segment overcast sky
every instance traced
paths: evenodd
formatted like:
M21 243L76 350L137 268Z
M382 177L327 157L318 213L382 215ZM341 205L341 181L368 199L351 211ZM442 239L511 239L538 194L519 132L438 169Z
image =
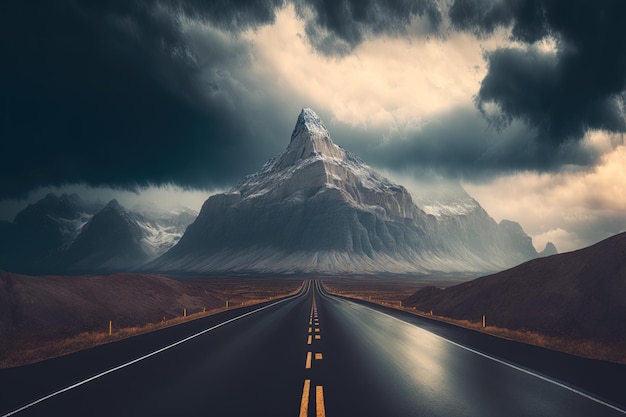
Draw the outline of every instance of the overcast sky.
M580 248L626 229L626 154L624 148L626 92L626 1L532 0L330 0L219 0L30 1L8 0L0 4L0 135L2 142L0 173L0 219L11 220L16 211L48 192L75 191L104 199L117 195L129 206L135 199L182 202L197 210L208 194L228 188L285 148L301 107L311 107L323 118L335 142L416 191L409 183L433 176L458 181L498 221L506 218L520 222L539 250L551 239L561 251Z

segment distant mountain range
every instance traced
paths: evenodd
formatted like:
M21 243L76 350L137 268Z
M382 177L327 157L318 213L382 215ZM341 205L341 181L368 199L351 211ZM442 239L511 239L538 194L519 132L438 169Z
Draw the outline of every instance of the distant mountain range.
M510 269L444 289L425 287L403 301L403 306L414 306L423 311L431 311L435 314L463 320L480 321L485 314L488 324L510 329L539 331L544 334L573 338L613 342L617 341L626 342L624 327L626 318L626 233L621 233L584 249L539 259L532 260Z
M355 155L334 144L321 119L311 109L303 109L298 118L287 149L264 165L260 171L245 178L229 192L210 196L198 214L185 208L173 211L123 208L115 199L106 204L85 203L77 194L49 195L18 213L13 222L0 222L0 269L29 274L56 273L92 273L137 270L148 272L188 273L228 273L417 274L439 272L479 272L498 271L536 257L556 253L556 248L550 243L542 253L537 253L530 238L517 223L506 220L496 223L476 201L459 184L430 187L413 198L405 188L382 176Z
M131 211L122 207L115 199L105 205L85 202L76 194L58 196L49 193L45 198L19 212L13 222L0 222L0 268L14 272L29 273L101 272L131 270L162 254L179 240L188 224L194 220L197 213L185 208L169 211L155 209Z
M201 273L355 273L360 274L393 273L408 274L438 271L495 271L556 251L551 243L541 255L536 252L530 238L517 223L505 220L498 224L459 185L448 191L444 198L418 197L419 207L405 188L380 175L355 155L334 144L321 119L310 109L303 109L298 118L287 149L267 163L260 171L245 178L229 192L211 196L204 204L198 217L189 227L179 242L163 255L145 267L149 271Z

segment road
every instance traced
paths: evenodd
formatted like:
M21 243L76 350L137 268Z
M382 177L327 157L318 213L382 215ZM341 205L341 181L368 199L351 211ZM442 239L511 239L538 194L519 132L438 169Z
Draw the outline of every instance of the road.
M329 416L626 416L626 399L623 394L626 383L626 366L588 360L500 339L405 313L329 295L317 281L308 281L299 295L280 300L234 310L37 364L0 371L0 415L32 416Z

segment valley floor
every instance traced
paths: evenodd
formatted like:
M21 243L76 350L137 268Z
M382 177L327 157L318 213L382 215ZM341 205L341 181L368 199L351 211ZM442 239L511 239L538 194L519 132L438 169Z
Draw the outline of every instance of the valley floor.
M167 327L236 307L262 302L297 291L303 281L314 277L171 277L141 274L122 274L72 277L54 276L29 276L0 272L0 329L5 336L0 342L0 368L20 366ZM401 310L501 337L590 358L626 363L626 344L609 344L591 340L579 340L548 336L537 332L513 330L490 325L487 319L485 328L480 320L454 320L429 311L419 311L412 307L403 306L403 301L419 289L427 286L448 287L475 278L462 275L415 277L388 276L384 277L358 276L321 277L324 286L329 292L346 297Z

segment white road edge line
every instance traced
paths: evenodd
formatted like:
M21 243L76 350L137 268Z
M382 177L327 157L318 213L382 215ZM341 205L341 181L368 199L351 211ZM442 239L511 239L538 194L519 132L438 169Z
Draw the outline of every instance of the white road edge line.
M478 355L514 369L555 385L570 391L581 396L626 415L626 410L618 407L577 389L555 380L505 361L452 341L444 337L431 332L428 332L435 336L451 344ZM412 324L388 314L382 312L375 309L371 310L410 325ZM317 286L323 296L329 297L333 297L330 293L325 293L322 290L320 285ZM352 302L352 301L340 298L340 299Z
M225 325L233 322L245 317L266 309L301 296L309 291L311 287L309 284L308 288L303 290L297 294L251 311L218 324L159 349L140 357L102 372L79 382L47 395L20 407L6 414L1 417L8 417L14 415L42 402L78 387L109 374L149 358L172 348L202 335Z
M595 397L570 386L547 377L529 370L486 354L468 347L452 341L438 335L434 335L449 343L473 353L491 360L540 379L570 391L595 402L626 415L626 411L620 408Z

